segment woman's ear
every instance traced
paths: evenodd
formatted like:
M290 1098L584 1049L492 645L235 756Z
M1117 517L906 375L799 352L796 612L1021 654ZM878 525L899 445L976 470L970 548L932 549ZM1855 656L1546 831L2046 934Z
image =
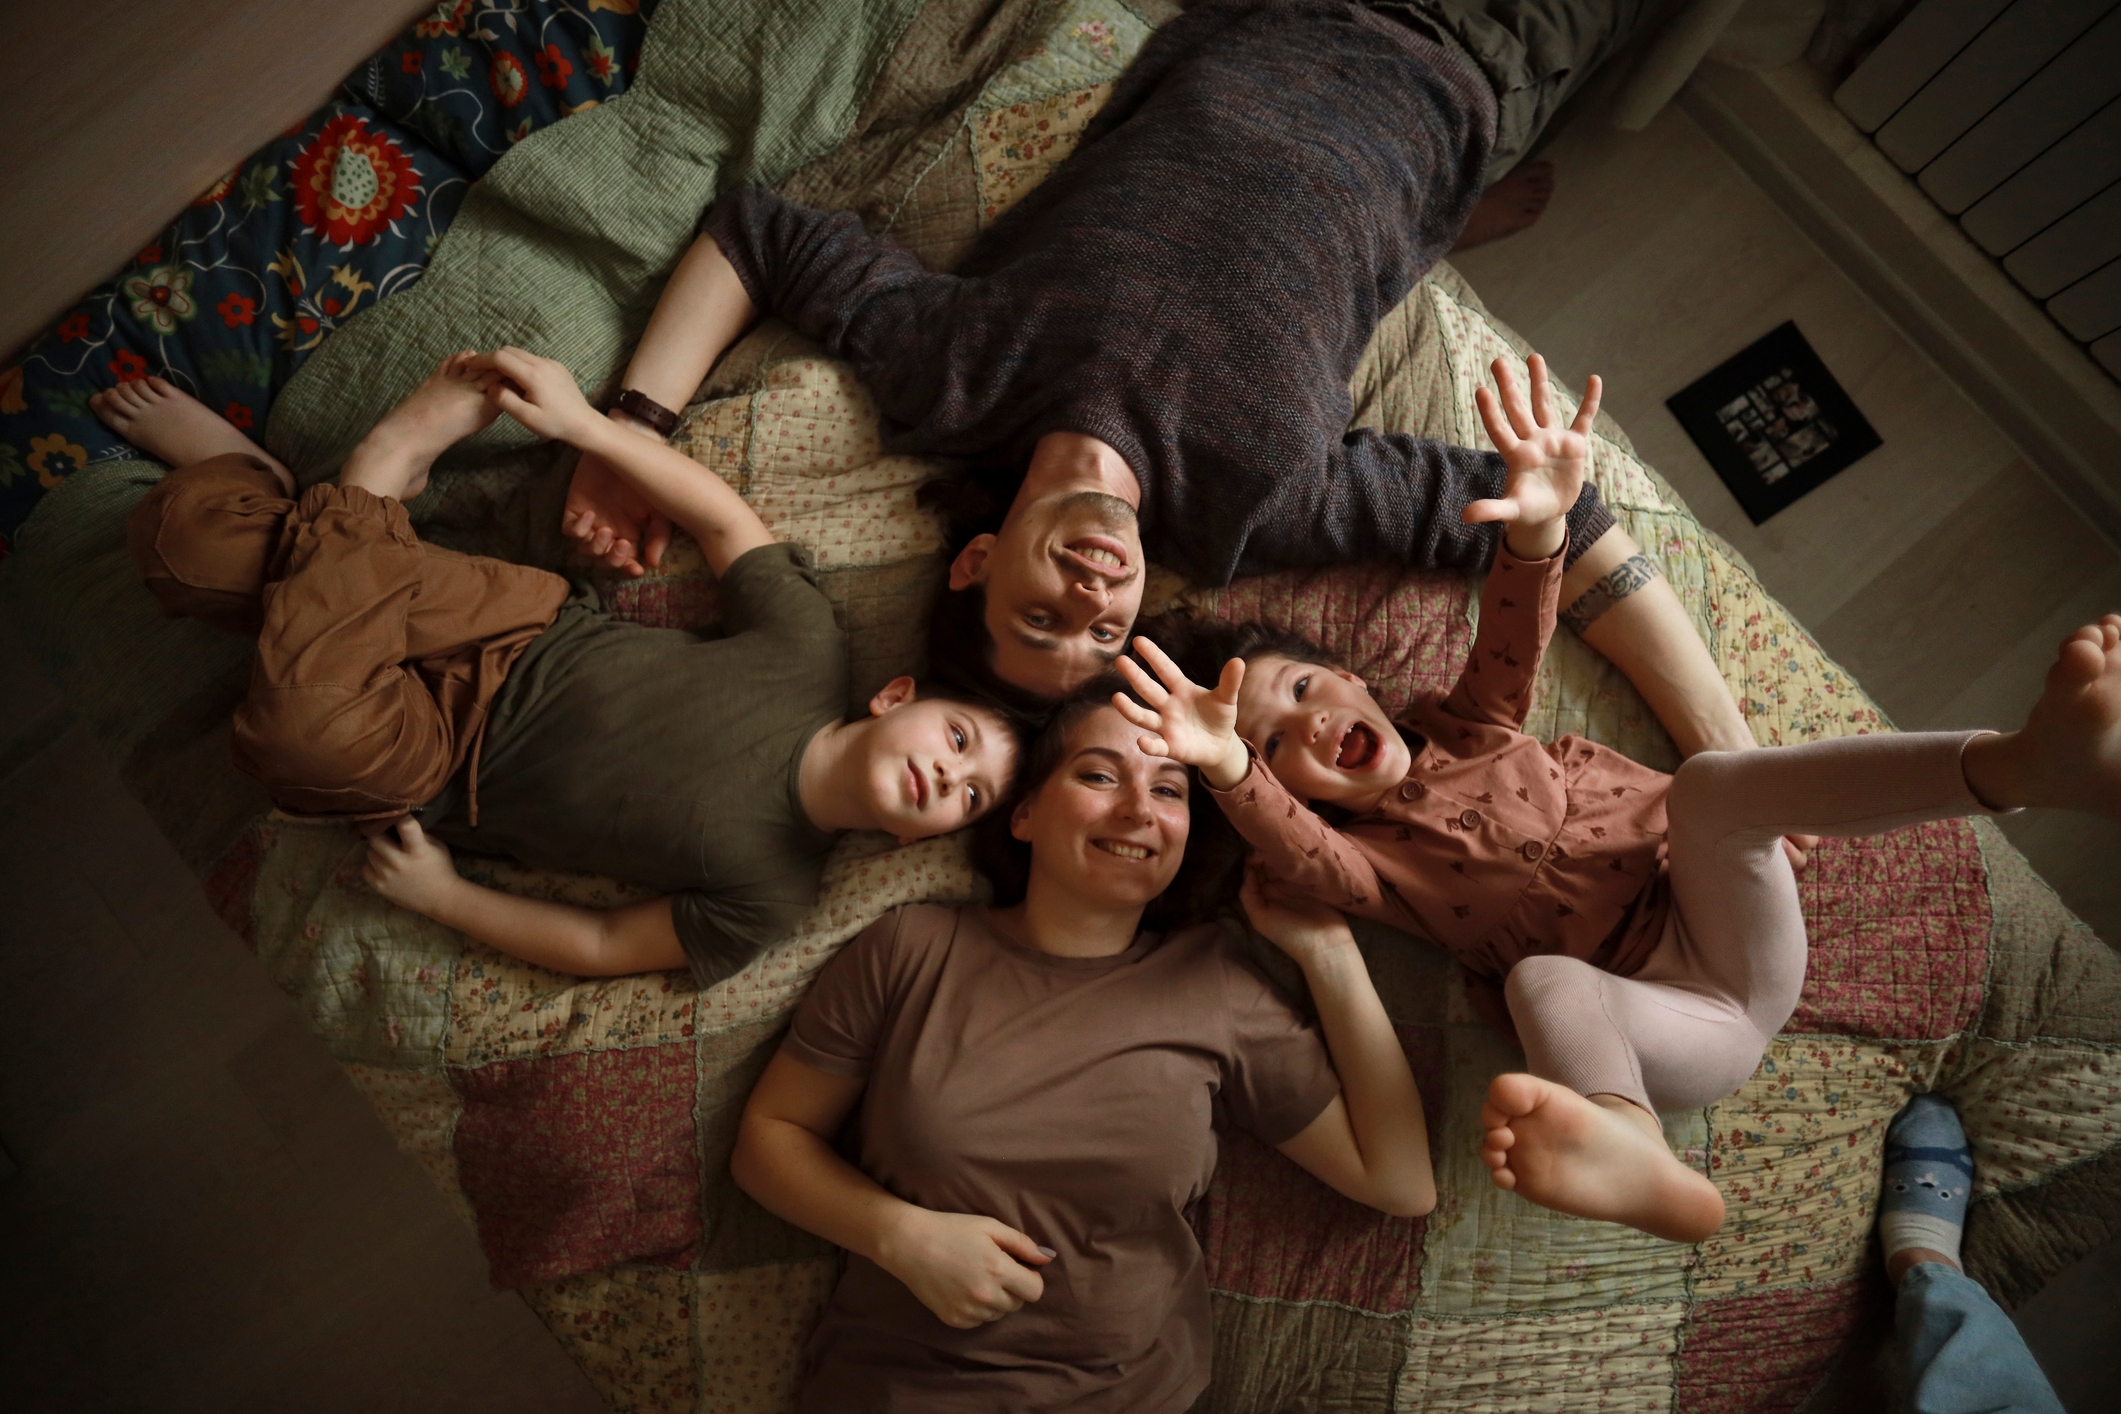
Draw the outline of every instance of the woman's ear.
M890 681L873 696L868 706L873 717L880 717L890 710L914 700L916 695L915 679L909 676L900 676Z
M948 588L953 591L961 591L986 582L988 557L997 539L993 533L983 533L972 537L953 560L949 570Z
M1364 679L1346 668L1334 667L1330 671L1360 689L1367 690L1367 684Z

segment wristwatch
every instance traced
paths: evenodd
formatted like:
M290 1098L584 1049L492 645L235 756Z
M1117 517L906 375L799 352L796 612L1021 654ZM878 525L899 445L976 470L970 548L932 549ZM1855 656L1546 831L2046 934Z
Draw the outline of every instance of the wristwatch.
M628 388L620 393L613 404L616 409L647 424L660 435L667 438L680 424L679 414L661 405L637 390Z

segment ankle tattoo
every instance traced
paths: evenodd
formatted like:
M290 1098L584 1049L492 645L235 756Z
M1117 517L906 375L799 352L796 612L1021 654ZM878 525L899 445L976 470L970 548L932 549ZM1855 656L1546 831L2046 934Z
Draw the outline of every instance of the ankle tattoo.
M1590 625L1616 604L1641 589L1659 576L1659 570L1643 554L1637 553L1606 574L1558 614L1559 620L1580 637Z

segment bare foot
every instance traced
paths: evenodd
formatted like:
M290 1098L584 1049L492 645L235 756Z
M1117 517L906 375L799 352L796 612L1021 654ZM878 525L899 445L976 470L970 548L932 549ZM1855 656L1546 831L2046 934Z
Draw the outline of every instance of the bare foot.
M487 393L502 380L499 374L470 366L477 354L468 350L444 359L412 393L378 423L349 456L337 480L341 486L359 486L375 495L409 500L424 490L432 462L448 447L488 426L499 414Z
M2072 808L2121 819L2121 614L2112 614L2079 629L2065 641L2047 674L2045 688L2019 732L1979 737L1968 743L1962 759L1967 782L1979 798L1994 808L2033 806Z
M1612 1096L1587 1097L1527 1073L1496 1076L1481 1117L1487 1132L1482 1155L1497 1186L1554 1210L1593 1219L1621 1223L1670 1241L1696 1242L1714 1233L1723 1222L1725 1204L1708 1177L1686 1166L1668 1149L1656 1117L1632 1103Z
M1484 244L1528 228L1540 218L1553 196L1556 169L1552 163L1543 160L1523 163L1483 193L1452 251L1460 251Z
M249 454L267 465L282 483L286 494L292 498L296 484L287 469L223 417L159 376L125 382L90 396L89 405L99 419L134 446L175 468L227 453Z

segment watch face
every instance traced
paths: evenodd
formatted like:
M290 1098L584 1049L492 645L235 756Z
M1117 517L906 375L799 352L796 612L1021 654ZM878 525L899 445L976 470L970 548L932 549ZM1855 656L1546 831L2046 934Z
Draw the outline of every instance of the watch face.
M1671 398L1666 404L1756 525L1763 522L1883 443L1792 322L1787 322Z

